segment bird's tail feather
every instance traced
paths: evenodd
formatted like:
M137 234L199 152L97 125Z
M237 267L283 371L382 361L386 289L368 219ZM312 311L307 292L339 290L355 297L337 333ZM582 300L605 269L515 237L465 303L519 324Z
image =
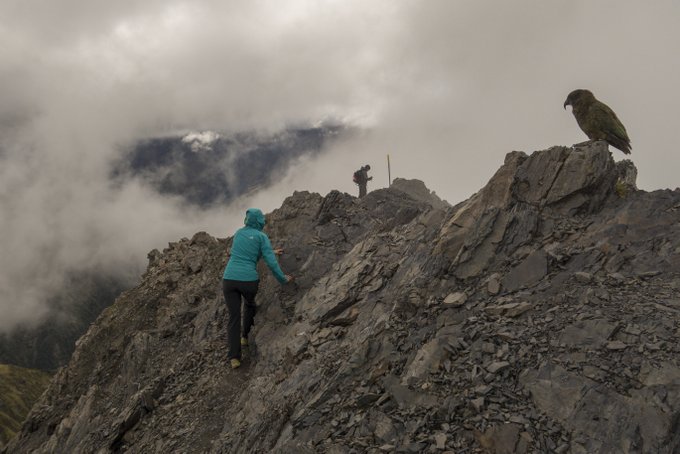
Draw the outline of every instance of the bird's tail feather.
M607 142L624 153L625 154L631 154L632 147L629 142L620 138L616 136L609 135L607 138Z

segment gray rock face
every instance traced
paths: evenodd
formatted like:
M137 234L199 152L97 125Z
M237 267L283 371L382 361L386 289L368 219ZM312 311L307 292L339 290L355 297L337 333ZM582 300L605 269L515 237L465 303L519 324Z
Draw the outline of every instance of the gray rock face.
M393 190L397 190L405 193L416 200L429 204L434 208L445 209L449 207L448 203L442 200L433 192L428 189L422 181L418 180L409 180L401 178L395 178L390 188Z
M240 370L231 370L226 359L226 309L220 293L220 280L230 242L201 233L150 254L150 264L138 287L123 294L83 335L68 366L60 370L6 452L178 452L347 453L351 452L634 453L672 453L680 451L680 191L645 192L634 189L633 169L616 165L608 152L598 144L574 149L558 147L530 154L512 152L486 186L468 200L450 208L417 182L401 181L392 188L371 192L361 200L335 191L326 196L297 192L269 215L267 229L275 245L283 248L282 269L298 277L295 283L280 287L263 267L256 323ZM624 172L628 191L620 192Z

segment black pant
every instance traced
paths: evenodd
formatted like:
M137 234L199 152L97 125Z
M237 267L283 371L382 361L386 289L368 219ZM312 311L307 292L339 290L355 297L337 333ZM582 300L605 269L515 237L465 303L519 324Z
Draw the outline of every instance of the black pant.
M367 183L359 183L359 198L360 198L364 197L367 193Z
M254 319L256 312L255 296L258 290L259 281L249 281L223 280L223 294L229 311L228 334L229 350L228 355L228 359L241 359L241 346L240 342L241 334L241 296L245 299L243 319L243 337L247 338L251 328L254 324Z

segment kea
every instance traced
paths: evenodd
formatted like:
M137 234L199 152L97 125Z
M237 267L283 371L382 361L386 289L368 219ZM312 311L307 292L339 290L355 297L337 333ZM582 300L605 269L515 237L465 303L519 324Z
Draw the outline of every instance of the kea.
M631 154L631 148L630 141L625 128L614 112L607 105L596 99L591 91L584 89L578 89L571 92L564 103L564 109L568 105L572 105L572 112L579 126L590 140L604 140L609 144L620 150L625 154Z

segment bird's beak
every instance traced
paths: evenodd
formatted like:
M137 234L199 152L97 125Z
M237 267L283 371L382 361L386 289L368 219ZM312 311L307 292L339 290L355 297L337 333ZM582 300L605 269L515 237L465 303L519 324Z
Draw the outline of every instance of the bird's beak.
M568 99L566 101L565 99L564 106L563 104L565 110L566 110L566 106L569 105L571 105Z

